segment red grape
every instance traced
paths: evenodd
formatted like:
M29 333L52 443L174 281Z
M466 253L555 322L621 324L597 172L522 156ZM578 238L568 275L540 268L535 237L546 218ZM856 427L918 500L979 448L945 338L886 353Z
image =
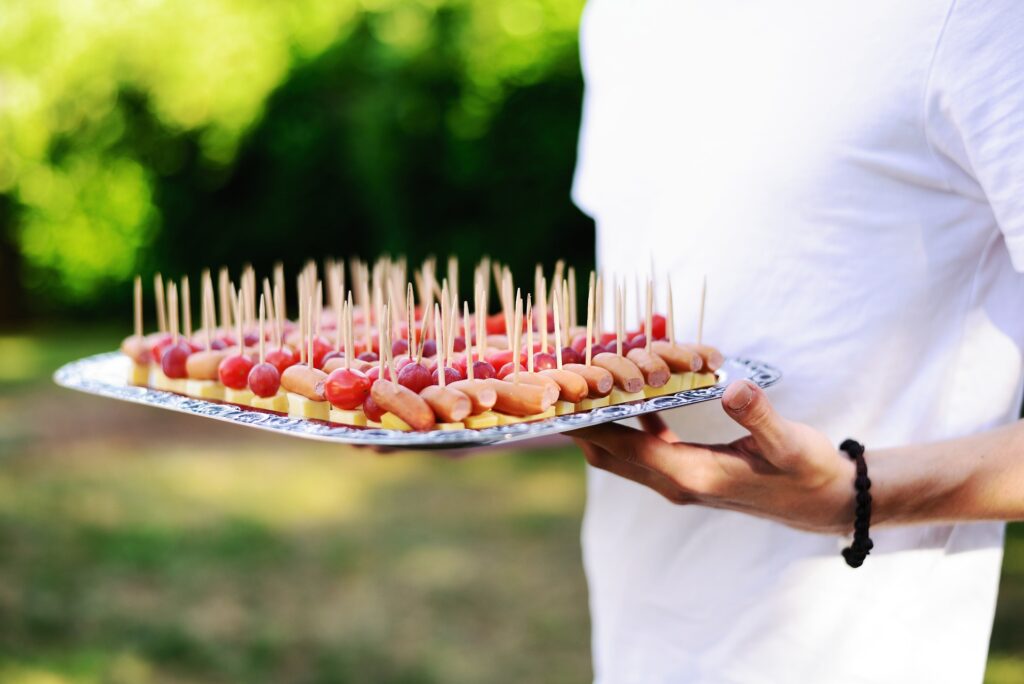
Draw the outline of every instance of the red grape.
M507 350L494 351L490 352L485 355L486 360L495 368L499 368L512 361L513 355L512 350L506 349Z
M609 343L613 343L616 339L616 334L612 332L605 332L600 335L600 343L603 345L608 345Z
M395 359L394 363L396 372L400 372L402 369L408 365L416 363L415 359L407 356Z
M368 394L363 401L363 411L368 420L379 423L385 412L374 400L370 394Z
M190 345L182 339L175 345L172 341L171 345L165 348L161 357L161 367L164 373L168 378L177 379L187 378L186 364L188 356L193 353Z
M636 348L644 348L646 344L646 336L642 334L637 334L629 339L628 342L623 344L624 353Z
M371 382L365 374L357 370L340 368L329 374L324 385L324 393L328 401L337 408L348 410L352 410L362 405L370 391Z
M266 398L276 395L280 386L280 372L276 366L269 362L265 362L253 366L248 375L247 381L250 390L257 396Z
M420 364L412 363L402 368L398 375L398 383L418 394L423 389L431 384L431 376L428 370Z
M496 313L486 318L486 334L504 334L506 331L506 324L504 314L500 313Z
M239 355L233 355L227 357L222 360L218 368L218 373L221 383L227 387L237 390L243 390L247 388L248 384L248 377L254 363L247 357Z
M404 339L395 339L392 344L392 355L395 357L408 353L409 349L408 342Z
M258 334L255 332L247 332L243 334L246 347L258 345L259 339Z
M500 379L504 379L515 371L513 363L509 362L504 365L498 372L497 377ZM527 370L520 363L519 368L520 372L524 372Z
M364 351L358 355L357 359L369 362L375 362L379 361L379 357L375 352L371 351Z
M291 351L287 347L280 349L274 349L266 352L265 356L266 362L275 366L280 373L296 363L296 361Z
M423 344L423 349L422 356L425 358L433 357L437 355L437 346L436 341L432 339L427 339Z
M577 364L585 362L584 356L571 347L564 347L561 351L561 357L563 365L572 363Z
M534 367L536 371L551 369L557 368L557 358L552 354L543 352L539 352L534 355Z
M345 355L343 352L337 351L331 351L322 358L320 367L322 368L329 361L335 358L343 359Z
M452 346L452 350L455 352L461 352L465 350L466 346L465 338L462 336L457 336L453 339Z
M667 331L667 322L665 317L659 314L653 314L651 330L653 340L658 340L665 339Z
M474 379L488 379L496 376L496 372L494 366L486 361L475 361L473 364Z
M333 351L333 346L322 337L316 337L313 341L313 364L317 369L322 368L325 356Z
M446 384L448 384L464 379L463 374L458 369L451 366L445 367L445 376ZM432 380L432 384L439 384L439 374L436 368L431 375Z
M165 350L169 348L174 344L172 336L168 335L160 339L152 346L151 351L153 359L156 363L161 363Z
M374 366L366 371L366 375L371 382L371 387L373 382L377 380L380 376L380 366ZM389 370L385 367L383 375L384 379L389 380L391 379L391 374Z

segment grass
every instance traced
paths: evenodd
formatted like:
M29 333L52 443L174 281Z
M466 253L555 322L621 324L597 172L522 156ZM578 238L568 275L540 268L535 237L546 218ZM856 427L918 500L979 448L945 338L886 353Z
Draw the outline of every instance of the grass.
M578 540L584 494L581 459L568 450L490 454L462 460L416 454L380 456L251 431L70 393L50 386L48 375L62 360L113 347L110 335L101 330L72 337L48 334L0 337L0 661L0 682L15 684L344 683L580 682L589 680L589 628ZM1024 528L1011 526L988 676L990 684L1024 681Z

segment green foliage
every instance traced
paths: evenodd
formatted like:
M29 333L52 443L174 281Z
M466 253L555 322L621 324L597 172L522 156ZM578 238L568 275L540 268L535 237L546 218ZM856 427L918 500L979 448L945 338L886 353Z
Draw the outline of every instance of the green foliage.
M135 271L194 271L211 264L267 266L278 258L293 265L310 256L404 252L414 258L453 250L468 258L489 251L522 268L564 256L586 263L591 259L589 225L570 205L568 195L578 122L580 87L575 34L583 0L290 0L286 2L199 0L12 0L0 18L0 205L5 194L13 208L0 212L0 267L17 268L32 307L93 312L123 306L125 285Z

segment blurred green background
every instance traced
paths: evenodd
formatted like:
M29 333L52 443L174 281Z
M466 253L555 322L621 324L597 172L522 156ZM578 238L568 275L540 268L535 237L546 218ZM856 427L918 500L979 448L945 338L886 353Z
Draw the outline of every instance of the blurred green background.
M584 492L582 460L569 448L495 453L462 461L414 454L374 456L103 401L55 389L48 376L61 362L114 347L128 329L131 275L197 273L202 266L252 263L262 272L278 258L292 268L311 255L460 254L465 263L490 250L519 270L563 257L585 268L593 258L592 225L568 201L582 93L575 35L583 0L5 0L0 12L0 683L13 684L233 682L338 683L584 682L589 680L589 629L578 539ZM1011 530L988 677L992 684L1024 681L1024 529Z
M292 268L311 256L404 253L417 262L429 253L462 255L465 264L490 250L524 274L537 261L565 257L582 268L592 263L592 225L568 200L582 92L575 36L583 0L162 0L6 0L0 12L0 282L0 324L40 316L123 316L130 278L135 272L196 273L204 266L254 264L263 274L277 258Z

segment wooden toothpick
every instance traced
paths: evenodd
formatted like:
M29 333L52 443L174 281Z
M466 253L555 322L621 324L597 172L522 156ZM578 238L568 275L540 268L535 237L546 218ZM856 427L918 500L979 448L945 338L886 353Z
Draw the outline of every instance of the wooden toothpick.
M142 283L141 276L136 275L133 286L133 316L134 334L136 338L141 338L143 334L142 309Z
M229 271L226 267L222 267L219 271L218 278L218 288L220 321L219 327L225 334L229 334L232 326L232 312L234 304L234 290L230 283Z
M171 331L174 345L177 345L179 338L178 312L178 296L177 287L174 282L169 282L167 289L167 306L169 317L169 324Z
M259 364L263 364L265 361L265 331L264 324L266 313L266 306L265 295L260 295L259 308L258 333L259 336L258 345Z
M554 331L555 345L554 355L556 359L556 366L560 371L563 365L562 358L562 345L561 322L559 299L557 296L552 299L553 307Z
M513 356L512 360L513 366L513 382L518 384L519 380L520 352L520 332L522 325L522 302L518 291L516 292L513 328L514 332L512 336L513 340L512 351L513 349Z
M616 285L614 292L614 319L616 343L616 354L622 357L623 351L622 339L623 297L622 285Z
M565 335L568 336L570 333L570 318L569 313L570 305L569 286L568 281L563 280L562 288L561 292L562 300L560 303L562 307L562 327ZM560 355L561 349L557 350Z
M486 291L482 289L480 292L481 298L479 301L483 302L485 308L481 309L478 305L475 320L477 332L477 347L478 357L480 361L485 361L486 345L486 329L485 324L486 310Z
M309 368L312 369L315 367L314 358L314 330L311 312L314 312L314 301L312 296L308 296L306 308L307 312L307 337L306 341L307 347L307 363Z
M653 315L653 285L652 280L648 278L646 289L646 303L645 328L645 349L650 354L652 345Z
M453 301L458 301L459 284L458 281L459 276L458 271L458 260L457 256L453 255L448 257L447 270L447 277Z
M540 275L536 289L539 299L538 303L539 307L541 352L547 353L548 348L548 340L547 317L548 310L547 299L547 289L546 280L543 275Z
M442 315L440 305L434 304L435 341L438 348L437 358L438 384L441 388L445 386L445 361L443 351L443 345L446 338L444 328L444 321Z
M234 317L236 320L236 331L239 356L244 356L245 344L243 330L243 314L242 309L244 305L244 297L242 288L240 287L237 294L237 299L233 299L233 303L235 304Z
M156 307L158 328L159 332L166 332L168 328L165 307L165 292L163 280L161 274L157 273L154 278L154 295L156 302Z
M216 300L212 278L208 273L206 281L206 298L205 303L207 335L207 351L212 350L212 344L216 328Z
M593 328L595 291L596 284L594 271L591 271L591 276L588 285L588 294L585 347L585 365L590 366L592 357Z
M343 323L345 332L344 353L344 362L346 370L349 370L351 366L351 360L355 355L353 321L353 298L350 290L345 305L345 311L343 315L344 319Z
M463 323L465 339L466 375L469 380L474 380L473 368L472 339L472 335L468 300L463 304Z
M526 308L527 342L527 369L530 374L534 372L533 332L532 301L532 296L528 293L527 297Z
M181 291L182 314L184 335L186 340L191 340L192 335L191 302L189 280L187 275L182 278Z

